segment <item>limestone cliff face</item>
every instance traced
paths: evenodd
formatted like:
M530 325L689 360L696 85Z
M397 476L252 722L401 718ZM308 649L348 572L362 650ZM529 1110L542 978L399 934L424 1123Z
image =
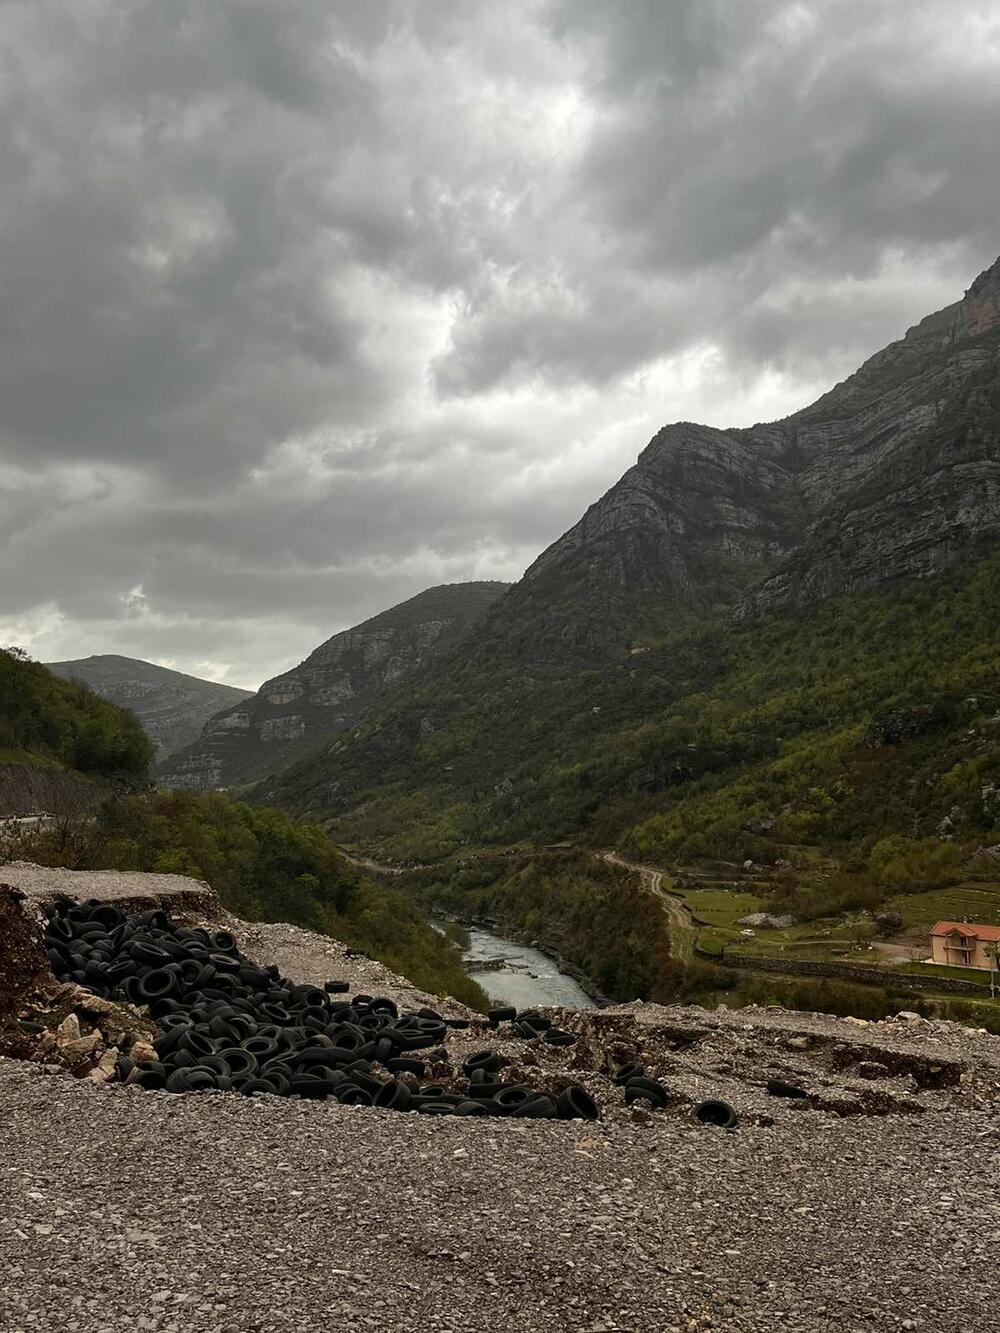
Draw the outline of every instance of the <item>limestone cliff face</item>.
M587 660L613 655L644 629L659 630L680 614L715 611L735 605L752 581L792 549L803 533L803 510L795 479L797 460L794 440L778 428L763 425L747 431L724 431L685 422L662 428L619 482L534 562L500 609L498 618L531 626L518 630L530 657Z
M810 407L779 424L795 442L803 462L796 479L810 516L802 541L770 579L745 602L740 614L799 608L830 596L857 591L891 579L924 575L979 554L1000 536L1000 259L953 306L927 317Z
M808 408L782 421L726 431L683 422L662 428L617 484L535 562L490 622L523 658L566 664L614 658L645 630L661 632L682 618L720 611L744 617L767 611L790 610L892 579L924 575L981 553L1000 533L1000 259L974 282L960 302L929 316Z
M96 655L88 658L46 664L55 675L84 682L100 696L133 713L156 746L157 759L161 759L195 740L207 718L222 709L250 696L250 691L194 677L148 662L115 655Z
M419 689L390 693L355 745L347 740L314 755L262 792L262 798L295 809L349 811L379 787L435 794L452 782L447 799L465 802L478 788L519 803L523 796L510 785L509 771L542 750L553 774L573 753L587 717L566 715L550 725L534 711L553 681L586 682L602 726L641 726L647 719L641 667L643 640L676 631L678 679L698 682L713 665L695 657L701 631L716 623L772 612L794 613L822 600L976 561L1000 539L1000 260L974 282L961 301L925 319L812 405L781 421L725 431L685 422L662 428L623 477L544 553L462 644L461 654L444 657L423 678ZM460 741L448 766L429 763L422 741L458 716ZM670 752L645 769L660 784L689 781L701 770ZM533 773L529 781L573 804L556 778ZM674 666L661 648L657 677L668 680ZM604 685L617 712L610 721L600 701ZM634 697L616 682L636 680Z
M194 788L231 787L278 773L336 733L353 727L363 711L388 687L413 675L427 662L458 643L468 628L480 619L509 586L502 583L484 582L438 586L396 607L327 640L294 669L264 683L256 694L210 718L197 740L162 764L159 779L161 785Z

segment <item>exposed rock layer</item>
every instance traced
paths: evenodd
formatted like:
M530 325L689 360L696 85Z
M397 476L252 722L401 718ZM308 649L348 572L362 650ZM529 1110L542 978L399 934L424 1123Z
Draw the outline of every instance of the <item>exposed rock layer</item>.
M614 656L646 629L662 630L686 616L731 608L739 615L794 608L898 578L920 576L982 553L1000 534L1000 259L955 304L926 318L815 403L783 421L724 431L683 421L663 428L614 487L535 561L493 617L493 638L535 661L581 663Z
M210 717L198 739L162 766L161 781L164 785L193 788L218 788L249 782L280 771L331 736L352 726L364 711L385 689L414 675L428 661L454 647L468 630L508 588L502 583L484 582L438 586L396 607L327 640L294 669L268 681L252 696Z
M162 759L194 740L209 716L249 696L249 691L183 674L148 662L115 655L96 655L84 659L49 663L48 669L60 677L82 681L102 697L134 714L155 744L157 758Z

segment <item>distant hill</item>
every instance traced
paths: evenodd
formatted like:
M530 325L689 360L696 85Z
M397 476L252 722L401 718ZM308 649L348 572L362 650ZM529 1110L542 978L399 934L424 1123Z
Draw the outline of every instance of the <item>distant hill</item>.
M237 703L250 695L250 691L197 678L145 661L117 655L95 655L87 658L46 664L49 670L62 678L82 681L101 697L133 713L154 743L157 760L162 760L197 737L205 721L217 711Z
M508 585L498 582L471 582L437 586L325 641L298 666L264 683L256 694L219 711L207 721L200 736L161 766L160 779L162 785L197 789L237 786L279 773L336 734L354 727L364 711L388 688L414 677L426 663L457 647L465 635L507 591Z
M17 650L0 650L0 817L47 812L55 813L74 812L98 805L110 792L139 788L147 785L153 748L134 716L92 693L88 688L60 678L38 663L29 660Z

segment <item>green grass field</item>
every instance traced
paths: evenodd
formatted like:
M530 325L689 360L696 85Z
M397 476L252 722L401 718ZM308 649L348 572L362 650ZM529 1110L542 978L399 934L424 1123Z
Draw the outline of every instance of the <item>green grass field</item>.
M966 917L981 924L1000 925L1000 886L978 883L965 883L948 888L910 895L900 894L888 900L881 910L898 913L906 927L925 926L929 929L937 920L962 920Z

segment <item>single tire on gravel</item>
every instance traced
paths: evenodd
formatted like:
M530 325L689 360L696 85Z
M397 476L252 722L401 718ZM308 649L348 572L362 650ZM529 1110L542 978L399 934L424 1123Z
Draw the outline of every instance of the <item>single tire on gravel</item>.
M795 1099L806 1099L809 1094L802 1088L779 1079L769 1079L766 1084L766 1090L771 1096Z
M556 1107L561 1119L580 1119L590 1121L597 1121L600 1117L600 1112L596 1103L589 1093L580 1085L572 1085L560 1092L556 1098Z
M669 1104L669 1094L662 1084L655 1080L644 1077L638 1077L631 1079L624 1087L624 1099L626 1104L630 1105L640 1100L646 1100L656 1109L663 1109Z
M728 1103L719 1099L710 1099L698 1103L693 1110L693 1117L699 1124L717 1126L728 1129L738 1126L739 1120L736 1110Z

